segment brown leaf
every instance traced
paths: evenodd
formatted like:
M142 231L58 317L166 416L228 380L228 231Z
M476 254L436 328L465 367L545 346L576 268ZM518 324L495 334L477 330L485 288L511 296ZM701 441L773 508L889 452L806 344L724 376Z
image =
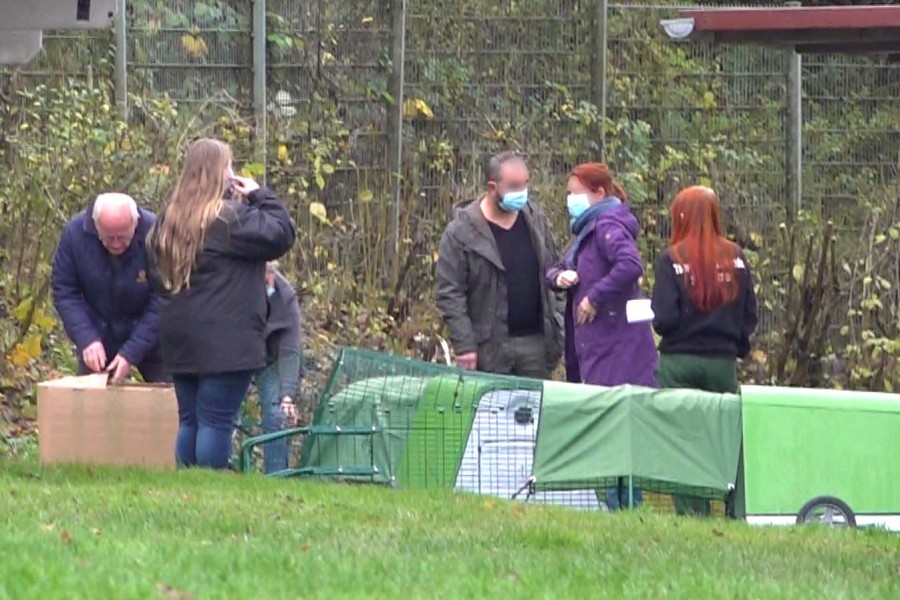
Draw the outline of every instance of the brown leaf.
M168 584L161 583L157 583L157 589L162 596L168 600L193 600L193 594L180 590Z
M60 538L63 543L70 545L76 542L67 529L63 529L60 534Z

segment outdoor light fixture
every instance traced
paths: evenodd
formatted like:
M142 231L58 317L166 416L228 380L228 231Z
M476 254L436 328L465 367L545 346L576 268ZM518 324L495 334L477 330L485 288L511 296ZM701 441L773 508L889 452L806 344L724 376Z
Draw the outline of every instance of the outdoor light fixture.
M46 30L62 30L105 29L111 26L115 14L116 0L0 0L0 14L5 15L0 24L0 65L20 65L28 63L39 53L42 47L43 36L42 32Z
M695 22L694 18L679 18L677 19L671 19L661 20L660 23L669 37L675 40L683 40L690 36L694 30Z
M116 0L0 0L0 12L4 15L0 25L0 31L17 31L87 29L104 29L112 25L116 9Z

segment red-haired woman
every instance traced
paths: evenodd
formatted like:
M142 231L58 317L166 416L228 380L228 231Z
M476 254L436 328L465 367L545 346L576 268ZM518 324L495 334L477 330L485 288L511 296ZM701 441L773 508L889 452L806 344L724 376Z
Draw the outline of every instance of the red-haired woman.
M652 306L655 315L653 326L661 337L658 377L661 386L668 388L693 388L719 393L735 393L739 391L737 376L737 358L745 358L750 350L750 337L757 326L757 304L749 265L740 248L722 235L718 197L712 189L700 185L683 189L673 201L670 212L672 231L669 247L656 261ZM709 502L701 499L675 496L675 506L679 513L709 514Z
M571 217L570 224L574 239L568 247L563 263L547 270L547 281L552 287L569 291L565 315L566 325L566 362L567 380L607 386L629 384L656 387L654 373L657 366L657 354L649 324L628 324L626 317L626 302L642 297L639 281L643 274L643 263L636 244L639 228L638 222L626 203L627 197L606 165L599 163L584 163L572 170L568 183L567 207Z
M552 287L569 291L565 317L565 356L567 380L606 386L630 384L656 387L657 352L649 323L629 324L626 317L626 302L642 297L639 281L643 274L643 263L637 247L638 222L626 203L627 197L605 164L587 162L576 167L569 177L567 205L573 237L562 264L547 270L547 283ZM607 495L607 503L612 510L625 503L611 489ZM634 499L640 501L639 492Z

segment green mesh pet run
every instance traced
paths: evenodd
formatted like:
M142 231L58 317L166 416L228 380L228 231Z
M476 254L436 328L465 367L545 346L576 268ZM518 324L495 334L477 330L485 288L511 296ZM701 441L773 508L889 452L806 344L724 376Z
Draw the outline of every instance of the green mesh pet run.
M241 447L241 470L253 470L252 450L278 438L304 438L298 465L271 476L328 478L389 485L404 488L442 488L591 509L602 509L607 487L694 495L721 499L727 495L736 479L741 439L741 409L739 397L688 390L653 390L628 386L607 388L478 373L359 349L343 349L314 413L313 425L250 438Z

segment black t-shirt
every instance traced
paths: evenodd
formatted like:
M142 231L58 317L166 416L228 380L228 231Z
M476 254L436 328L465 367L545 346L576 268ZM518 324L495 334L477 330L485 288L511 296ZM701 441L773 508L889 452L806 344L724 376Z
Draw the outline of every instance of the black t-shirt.
M489 224L497 245L506 273L508 309L508 333L511 338L542 333L542 304L538 258L534 248L529 230L524 218L519 216L508 231L489 221Z

